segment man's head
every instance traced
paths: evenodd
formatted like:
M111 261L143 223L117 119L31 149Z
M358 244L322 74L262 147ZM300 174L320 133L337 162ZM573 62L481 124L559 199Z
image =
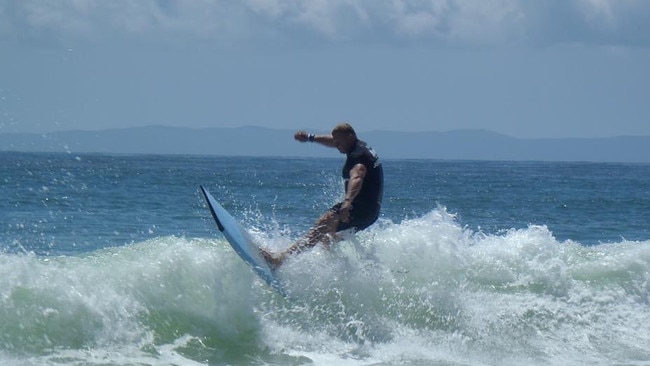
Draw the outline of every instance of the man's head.
M350 152L354 147L357 141L357 137L355 132L351 125L347 123L341 123L334 127L331 134L334 140L334 144L340 152L346 154Z

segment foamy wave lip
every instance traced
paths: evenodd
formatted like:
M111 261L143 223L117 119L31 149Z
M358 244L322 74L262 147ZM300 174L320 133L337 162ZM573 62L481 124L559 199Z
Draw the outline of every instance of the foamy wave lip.
M291 259L278 272L293 297L287 302L253 274L222 238L206 239L162 237L124 247L110 248L75 257L38 257L34 255L0 255L0 341L9 360L20 352L41 361L56 355L83 358L86 351L89 364L98 356L110 360L112 349L128 350L126 358L154 364L165 359L200 361L206 353L215 356L242 345L262 360L311 360L315 362L340 359L347 363L441 360L465 362L489 359L491 363L557 363L583 360L586 353L596 360L649 359L650 337L641 325L648 318L650 241L588 246L569 241L559 243L545 226L532 226L489 235L462 227L454 215L439 207L426 215L396 223L383 219L370 229L348 237L329 250L319 246ZM256 235L266 245L265 239L291 242L291 233L272 236L259 231Z
M559 242L545 225L536 225L489 235L464 228L442 207L423 216L398 223L385 221L338 244L330 251L320 247L297 256L287 263L281 275L296 296L303 301L276 310L268 319L295 328L321 332L345 342L380 345L391 344L410 332L429 341L438 340L466 353L490 354L494 359L515 361L523 355L531 355L532 359L581 360L585 352L600 352L614 359L626 359L624 349L646 358L650 356L639 344L650 345L650 335L639 333L639 327L649 315L650 292L647 269L650 264L650 242L624 242L608 245L584 246L572 241ZM566 352L560 358L553 349L562 349ZM567 339L571 345L555 340Z
M253 277L248 268L241 264L225 243L200 239L194 240L166 237L124 247L110 248L77 257L40 258L33 255L1 255L3 272L13 274L0 278L0 321L5 332L0 336L0 343L13 351L38 352L43 349L68 348L79 348L150 343L152 331L158 337L167 338L177 333L202 328L225 337L257 327L253 309L252 292L240 290L250 287ZM247 326L245 322L234 323L232 319L252 319Z

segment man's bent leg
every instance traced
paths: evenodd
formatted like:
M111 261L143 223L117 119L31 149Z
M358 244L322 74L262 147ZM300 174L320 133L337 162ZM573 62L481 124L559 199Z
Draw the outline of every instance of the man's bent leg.
M331 238L335 237L336 231L339 221L338 213L331 210L329 210L320 217L305 237L299 240L287 249L282 252L278 255L274 256L265 250L260 248L261 253L270 265L274 268L279 267L284 261L288 255L295 253L299 253L306 249L314 246L320 242L329 246Z
M301 249L313 247L320 242L329 246L331 238L335 236L339 221L339 216L336 212L329 210L319 218L319 219L309 232L306 237L302 240L303 244ZM300 245L301 241L296 244Z

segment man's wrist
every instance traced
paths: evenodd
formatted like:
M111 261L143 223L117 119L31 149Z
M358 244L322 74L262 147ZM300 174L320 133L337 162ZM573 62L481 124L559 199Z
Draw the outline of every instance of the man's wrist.
M310 133L309 135L308 133L307 140L310 142L314 142L315 140L316 135L315 137L315 135Z

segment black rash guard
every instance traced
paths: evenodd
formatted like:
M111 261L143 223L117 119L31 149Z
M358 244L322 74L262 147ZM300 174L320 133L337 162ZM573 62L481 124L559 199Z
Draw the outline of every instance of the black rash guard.
M383 195L383 169L378 156L365 142L358 140L353 148L347 155L346 161L342 171L346 193L348 189L348 184L351 169L358 164L362 164L366 167L367 171L360 191L351 204L350 220L346 223L340 222L337 231L345 230L351 228L358 230L362 230L373 224L378 219ZM342 203L339 203L331 209L338 211Z

